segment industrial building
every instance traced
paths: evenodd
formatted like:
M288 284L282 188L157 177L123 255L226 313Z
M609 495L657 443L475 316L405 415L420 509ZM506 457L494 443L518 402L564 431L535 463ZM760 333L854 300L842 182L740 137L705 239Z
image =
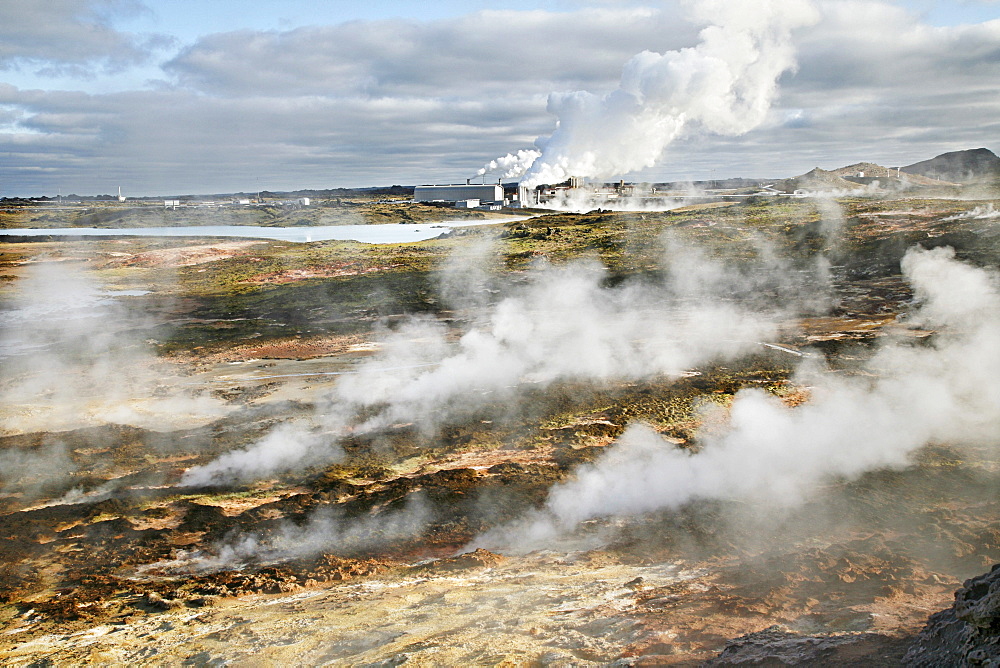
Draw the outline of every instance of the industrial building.
M456 185L428 185L416 186L414 190L414 201L421 202L444 202L448 203L465 202L472 200L479 200L482 204L493 203L504 203L504 191L501 184L474 184L468 183Z

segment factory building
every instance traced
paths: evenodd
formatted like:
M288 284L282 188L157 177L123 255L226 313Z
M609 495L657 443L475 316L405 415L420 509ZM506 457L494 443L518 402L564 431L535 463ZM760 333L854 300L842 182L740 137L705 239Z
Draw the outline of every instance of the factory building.
M483 203L504 203L504 190L500 184L473 184L467 183L458 185L430 185L416 186L414 190L414 200L418 202L443 202L454 203L462 201L477 200Z

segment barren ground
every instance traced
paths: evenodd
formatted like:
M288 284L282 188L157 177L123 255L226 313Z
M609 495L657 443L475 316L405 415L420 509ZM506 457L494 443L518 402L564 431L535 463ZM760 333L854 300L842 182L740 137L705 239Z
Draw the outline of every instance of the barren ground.
M833 481L793 507L744 507L740 501L696 501L679 510L587 521L573 536L532 549L477 550L477 536L543 503L550 488L612 445L630 423L645 422L679 446L696 449L700 401L726 407L740 388L759 387L795 406L810 395L792 376L797 350L825 358L831 373L851 374L885 336L904 337L920 345L936 333L905 322L914 297L899 271L898 261L909 244L951 245L967 261L994 268L1000 256L997 220L944 220L984 202L842 200L843 235L834 248L821 233L820 213L809 200L642 214L551 214L516 225L469 230L441 240L393 246L164 239L45 241L0 244L0 289L7 314L18 310L18 288L38 266L69 266L122 305L105 348L40 366L33 362L74 337L73 331L4 354L0 493L0 655L9 666L131 662L164 665L597 665L696 665L716 655L730 638L776 625L805 634L850 634L854 644L840 662L894 666L929 614L948 605L957 584L1000 560L1000 459L994 443L959 451L946 442L924 448L907 468ZM460 307L449 303L435 273L451 256L473 263L478 242L489 237L499 250L493 268L503 285L519 286L542 257L557 264L585 256L602 262L615 282L654 275L664 229L735 263L754 257L762 237L792 257L830 256L834 300L782 325L781 338L734 362L704 365L679 377L527 387L518 406L494 405L430 434L407 422L343 439L344 458L226 485L179 486L185 471L256 442L278 425L317 414L340 379L384 350L385 332L414 313L434 319L459 336L499 297L487 291ZM310 550L231 552L235 546L275 541L318 517L331 517L330 540ZM390 518L416 503L430 509L417 532L395 533ZM69 398L60 389L93 375L94 360L112 363L96 385Z

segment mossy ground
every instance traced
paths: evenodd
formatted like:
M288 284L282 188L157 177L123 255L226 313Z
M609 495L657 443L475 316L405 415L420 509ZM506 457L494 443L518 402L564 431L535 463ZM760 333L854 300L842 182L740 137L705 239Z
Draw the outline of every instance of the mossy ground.
M61 443L73 465L73 474L54 482L37 472L5 487L0 578L4 618L14 624L32 608L45 621L33 634L123 610L146 614L152 590L195 607L204 596L270 591L309 579L358 577L460 547L477 534L543 503L551 486L600 454L629 424L646 423L679 447L695 449L706 406L727 407L738 390L758 388L794 405L809 393L793 381L796 356L764 347L737 361L707 363L681 378L656 376L624 382L557 383L488 404L427 434L411 424L341 439L342 458L257 481L194 489L173 487L185 469L252 444L280 422L314 415L318 407L303 401L269 401L266 393L225 386L236 408L229 416L200 428L162 432L110 425L67 432L23 434L0 439L2 449L32 451ZM30 260L76 262L106 285L151 291L128 299L131 306L154 317L134 326L155 353L167 358L205 362L216 351L341 336L369 342L410 314L430 317L459 334L510 290L527 281L538 263L565 264L582 258L605 266L608 285L663 279L667 236L698 246L709 256L736 267L752 265L769 247L793 266L808 266L821 254L830 259L834 294L824 326L833 334L813 347L837 373L851 373L882 334L878 327L843 333L860 317L891 319L908 308L911 295L900 275L899 260L911 245L954 245L960 257L985 267L1000 267L1000 224L996 218L944 220L987 201L842 199L835 210L810 199L760 198L730 205L637 213L546 214L518 223L460 229L445 238L412 244L256 242L190 265L158 260L157 252L212 244L218 241L144 239L0 243L0 274L17 278ZM968 570L1000 552L1000 538L986 520L958 518L945 493L959 484L990 495L979 500L985 516L996 513L995 462L959 463L948 449L927 450L909 471L872 472L855 482L830 484L849 493L820 495L840 536L861 532L845 554L931 554L935 567L955 561ZM320 507L356 519L399 507L419 493L438 510L420 540L383 545L367 553L332 553L314 560L192 578L159 576L137 585L126 576L141 566L173 559L183 550L211 549L235 535L274 536L290 523L301 527ZM730 513L704 502L623 530L614 548L622 559L739 558L749 550L755 522L733 528ZM815 547L783 562L785 582L764 584L740 570L726 586L737 592L720 603L780 612L791 599L813 600L804 563L835 563ZM450 304L438 273L448 263L466 266L482 256L482 240L490 240L493 260L486 268L497 287L475 306ZM115 494L97 502L40 507L75 488L87 492L114 482ZM790 518L776 526L806 545L825 539L821 529ZM905 536L927 535L913 551L895 537L890 547L870 535L896 532L898 517L906 516ZM410 204L384 204L386 220L420 216ZM755 587L778 591L780 596L753 600ZM15 279L0 282L0 296L11 294ZM360 210L343 202L325 209ZM318 208L309 224L323 224ZM901 576L888 566L884 580Z
M166 207L159 201L125 203L107 202L68 205L44 204L33 206L12 206L0 210L0 229L75 227L111 228L122 227L166 227L224 225L244 225L270 227L302 227L336 225L360 225L390 223L429 223L447 220L482 220L501 216L495 213L399 200L354 196L350 197L314 200L309 206L283 205L275 201L251 205L232 205L223 199L221 205L198 206L196 202L187 202L181 207Z

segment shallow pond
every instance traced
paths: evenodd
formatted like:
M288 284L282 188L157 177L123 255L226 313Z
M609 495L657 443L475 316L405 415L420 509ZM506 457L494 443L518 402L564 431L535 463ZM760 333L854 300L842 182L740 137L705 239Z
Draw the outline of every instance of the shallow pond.
M447 221L430 224L389 224L298 227L212 226L151 227L147 228L46 228L2 229L0 235L15 236L102 236L216 237L268 239L300 243L334 240L379 244L414 242L435 238L455 227L500 224L523 220L523 216L511 218L464 221Z

